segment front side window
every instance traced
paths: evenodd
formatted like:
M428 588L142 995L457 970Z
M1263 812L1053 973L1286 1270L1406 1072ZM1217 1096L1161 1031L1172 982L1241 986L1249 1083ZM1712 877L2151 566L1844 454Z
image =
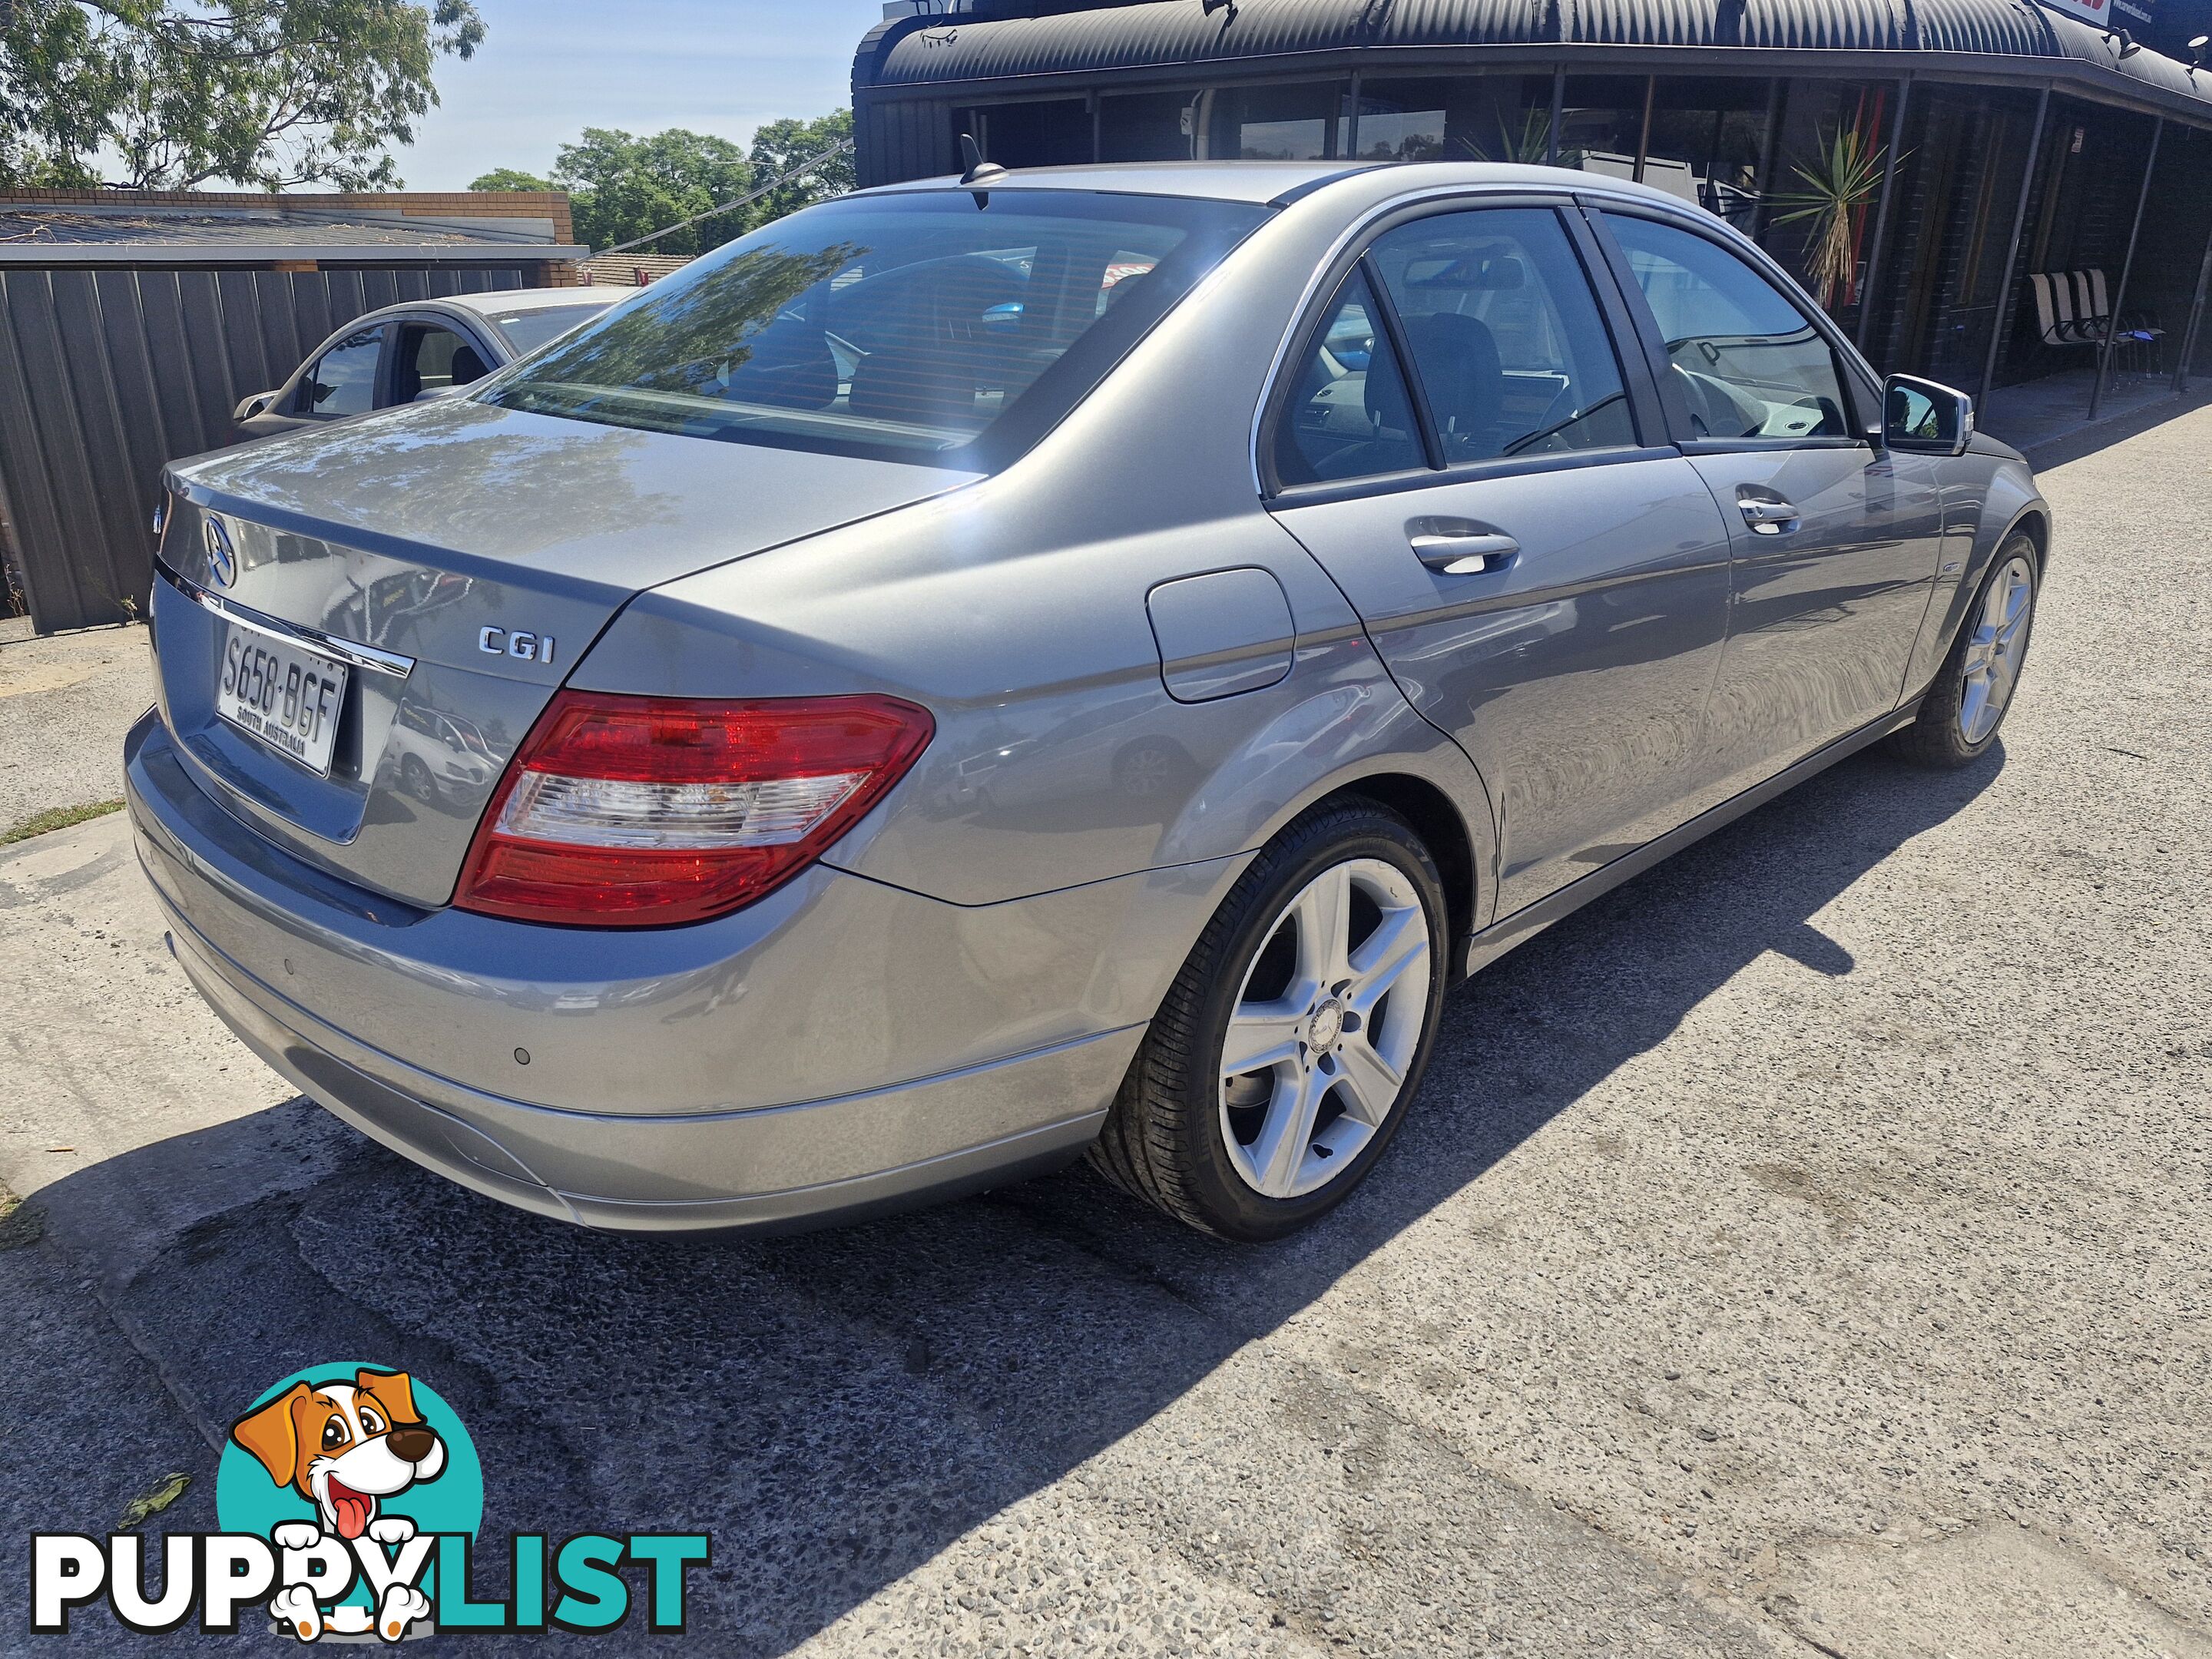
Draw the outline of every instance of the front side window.
M483 398L505 408L705 438L969 467L1003 465L1087 394L1133 343L1269 211L1238 203L1063 191L928 191L843 198L784 218L694 264L494 381Z
M1687 402L1692 436L1717 440L1849 437L1844 392L1833 351L1802 312L1767 279L1735 254L1702 236L1647 219L1607 212L1606 218L1661 331L1680 388Z
M1632 447L1637 434L1614 349L1586 273L1556 212L1546 208L1498 208L1439 215L1397 227L1378 239L1369 254L1398 316L1448 465L1521 456Z
M1278 481L1285 485L1344 481L1420 468L1427 465L1404 374L1379 314L1379 307L1364 270L1355 270L1327 312L1324 325L1308 349L1276 428L1273 459Z
M382 340L382 329L372 328L352 333L325 352L303 377L298 395L297 413L325 418L336 418L367 412L373 407L376 373Z

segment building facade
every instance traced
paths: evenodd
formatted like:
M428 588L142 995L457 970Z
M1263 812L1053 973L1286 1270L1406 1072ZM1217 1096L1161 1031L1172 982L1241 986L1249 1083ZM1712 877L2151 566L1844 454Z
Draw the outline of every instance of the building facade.
M2029 0L968 0L956 9L889 18L860 45L854 73L861 181L877 184L952 171L963 131L1004 165L1230 157L1542 161L1645 182L1727 217L1791 268L1881 368L1924 374L1978 394L1999 431L2007 410L2050 424L2177 391L2196 344L2212 240L2212 65L2201 70Z

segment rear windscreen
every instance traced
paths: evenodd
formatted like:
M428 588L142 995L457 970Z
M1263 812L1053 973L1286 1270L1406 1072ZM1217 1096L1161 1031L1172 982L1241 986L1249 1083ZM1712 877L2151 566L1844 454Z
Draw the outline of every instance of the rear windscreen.
M844 198L785 218L685 267L631 302L491 384L484 399L505 408L713 439L987 468L1018 454L1090 391L1133 342L1267 214L1252 204L1094 192L1024 190L992 192L934 191Z

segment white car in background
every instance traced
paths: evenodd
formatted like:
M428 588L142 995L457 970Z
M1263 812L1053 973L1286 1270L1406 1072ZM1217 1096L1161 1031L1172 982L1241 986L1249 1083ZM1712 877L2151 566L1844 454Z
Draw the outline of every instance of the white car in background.
M243 399L233 417L242 438L258 438L449 393L538 349L639 291L630 287L592 287L514 289L452 295L386 307L351 320L324 342L281 386Z

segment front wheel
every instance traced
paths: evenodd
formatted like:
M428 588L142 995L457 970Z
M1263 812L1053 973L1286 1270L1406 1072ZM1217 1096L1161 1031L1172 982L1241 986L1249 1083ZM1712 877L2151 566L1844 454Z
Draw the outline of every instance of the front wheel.
M1432 1048L1446 982L1447 915L1441 878L1425 848L1405 820L1376 805L1357 801L1320 807L1293 823L1253 861L1215 915L1164 1000L1113 1109L1092 1160L1115 1183L1200 1231L1243 1241L1276 1238L1305 1225L1340 1201L1365 1176L1401 1121Z
M2039 592L2038 563L2033 543L2023 535L2014 535L2002 545L1957 638L1913 722L1893 739L1898 752L1919 764L1946 769L1962 767L1980 757L1994 743L2010 702L2030 640Z

